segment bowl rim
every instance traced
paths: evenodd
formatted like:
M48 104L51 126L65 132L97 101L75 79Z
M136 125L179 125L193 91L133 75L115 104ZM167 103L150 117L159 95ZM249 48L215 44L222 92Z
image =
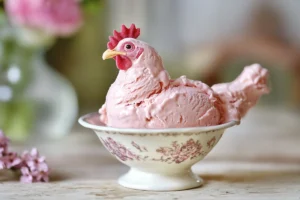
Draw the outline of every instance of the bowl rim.
M90 123L86 121L86 119L92 117L90 116L96 115L100 116L100 114L96 112L94 112L82 116L78 119L78 123L84 127L87 128L99 131L119 132L124 133L142 134L157 133L167 133L174 132L172 133L190 132L201 132L214 131L228 128L237 125L239 125L240 121L232 121L222 124L213 126L199 127L195 127L175 128L155 129L149 129L141 128L143 129L133 128L117 128L106 126L97 125L91 124Z

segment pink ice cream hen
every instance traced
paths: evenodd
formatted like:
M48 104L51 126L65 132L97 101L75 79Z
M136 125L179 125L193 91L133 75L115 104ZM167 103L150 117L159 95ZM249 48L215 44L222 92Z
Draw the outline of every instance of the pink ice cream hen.
M236 80L231 83L218 84L210 87L199 81L190 80L183 76L175 80L171 80L167 72L164 68L160 57L153 47L144 42L135 39L139 36L140 30L133 25L128 29L123 24L121 33L114 31L114 36L110 37L109 48L103 55L103 59L115 58L117 66L120 70L116 80L111 86L106 97L106 102L99 111L101 115L100 120L108 126L123 128L174 128L217 125L234 120L239 121L258 100L260 96L269 92L267 85L268 71L257 64L246 67L242 73Z

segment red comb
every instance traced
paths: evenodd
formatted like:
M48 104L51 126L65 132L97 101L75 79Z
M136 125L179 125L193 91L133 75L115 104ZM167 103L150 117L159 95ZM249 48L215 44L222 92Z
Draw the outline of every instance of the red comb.
M140 34L140 28L136 28L134 24L133 24L129 27L131 28L128 28L124 25L121 26L121 32L117 32L115 29L113 32L113 36L110 36L109 38L109 42L107 43L107 47L112 50L113 49L118 45L119 41L125 38L134 38L136 39Z

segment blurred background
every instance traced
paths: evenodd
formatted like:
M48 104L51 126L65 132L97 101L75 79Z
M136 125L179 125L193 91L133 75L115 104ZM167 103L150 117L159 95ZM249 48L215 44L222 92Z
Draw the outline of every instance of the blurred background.
M244 66L254 63L259 63L270 70L272 93L263 97L259 103L261 107L270 107L297 110L300 104L300 1L294 0L250 0L246 1L234 0L223 1L217 0L188 0L184 1L176 0L84 0L78 2L82 13L83 23L76 33L64 38L58 37L53 44L43 48L36 49L14 43L15 39L9 37L9 24L6 20L4 11L1 23L1 42L0 55L1 59L0 74L0 128L4 129L8 136L19 141L23 141L36 134L48 137L60 138L69 133L77 124L76 120L80 115L90 112L96 112L104 102L107 90L116 77L118 71L113 60L103 61L101 57L106 48L108 37L114 29L119 30L121 24L129 25L134 22L141 30L140 39L155 47L163 59L165 66L173 78L186 74L188 78L200 80L210 85L220 82L232 81L242 70Z

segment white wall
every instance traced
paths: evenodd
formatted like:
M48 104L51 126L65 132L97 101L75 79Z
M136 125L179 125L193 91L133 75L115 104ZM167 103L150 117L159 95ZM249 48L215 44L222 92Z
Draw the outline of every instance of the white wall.
M286 34L292 43L300 45L300 0L222 0L109 0L111 22L108 30L115 28L119 28L122 23L129 24L133 22L142 28L142 32L141 39L147 41L166 57L172 58L183 50L183 49L192 45L196 42L198 43L216 40L235 36L243 32L254 9L262 3L271 5L281 15Z

